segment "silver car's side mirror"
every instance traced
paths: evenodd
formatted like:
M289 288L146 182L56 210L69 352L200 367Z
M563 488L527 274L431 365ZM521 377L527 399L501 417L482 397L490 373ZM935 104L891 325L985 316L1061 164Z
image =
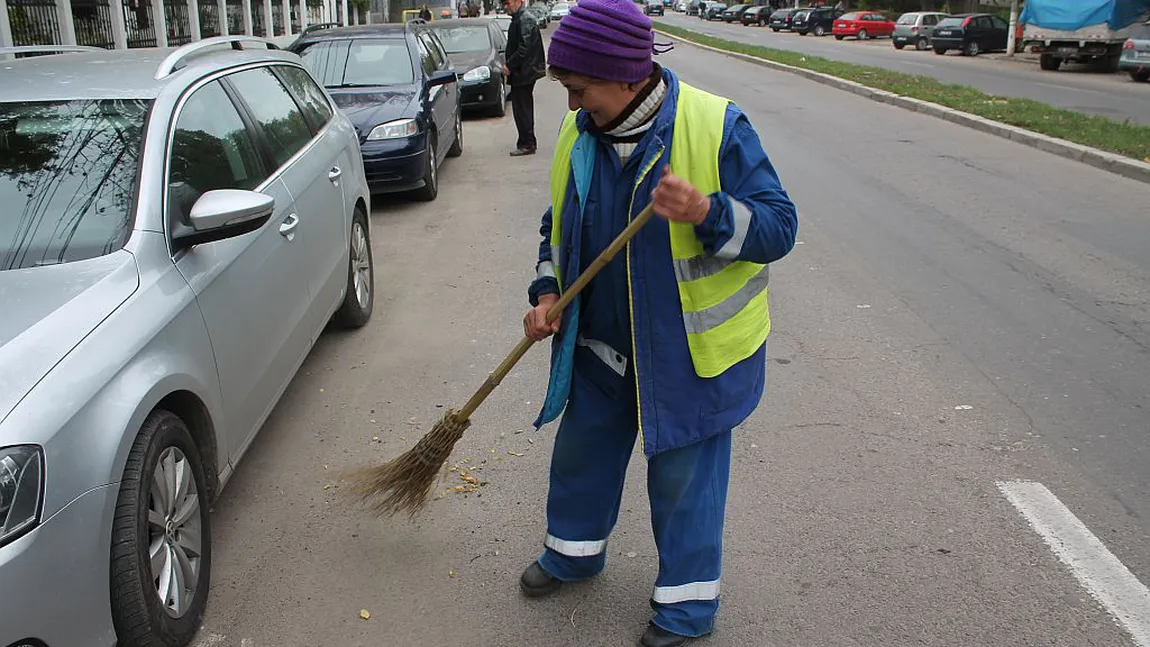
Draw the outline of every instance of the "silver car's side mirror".
M196 232L202 232L240 225L256 220L266 221L273 213L275 204L274 197L251 191L232 189L221 189L207 192L198 199L193 206L189 215L189 223Z
M239 236L258 230L270 219L274 212L275 202L273 197L252 191L232 189L221 189L207 192L199 197L190 210L186 223L175 223L172 234L174 250L188 249L194 246Z

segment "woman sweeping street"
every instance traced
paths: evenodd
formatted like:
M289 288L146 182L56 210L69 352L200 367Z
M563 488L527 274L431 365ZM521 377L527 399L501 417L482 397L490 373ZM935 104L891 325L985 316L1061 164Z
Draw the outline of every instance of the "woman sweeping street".
M562 583L594 577L605 568L607 541L617 519L627 466L637 438L648 461L648 493L660 567L649 602L655 613L639 644L649 647L674 647L713 631L720 594L723 531L733 429L757 407L765 387L769 264L791 252L797 231L797 214L746 115L730 101L692 87L652 61L655 47L651 23L633 0L582 0L559 24L548 47L549 73L566 87L570 111L561 127L551 169L551 206L543 216L536 278L528 289L532 308L524 317L525 334L539 341L553 334L550 382L536 428L563 415L555 440L547 502L547 528L542 555L523 572L519 585L526 596L539 597L555 592ZM544 318L557 297L650 201L657 214L551 325Z

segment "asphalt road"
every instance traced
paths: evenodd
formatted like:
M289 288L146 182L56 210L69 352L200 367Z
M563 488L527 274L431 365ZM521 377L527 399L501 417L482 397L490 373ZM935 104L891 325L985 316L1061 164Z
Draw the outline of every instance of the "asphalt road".
M1149 361L1150 187L1102 171L780 73L681 46L661 60L694 84L733 97L751 116L801 213L799 246L773 269L769 384L764 404L735 434L721 616L711 646L966 645L1127 646L1135 644L1061 564L995 484L1020 479L1041 482L1144 582L1150 574ZM542 81L537 88L538 157L508 159L515 132L511 118L466 121L466 151L443 166L439 199L431 204L378 200L372 214L378 295L374 320L362 330L323 338L216 505L213 591L198 646L257 646L632 645L649 618L648 598L657 567L645 496L643 459L636 453L605 575L544 600L523 600L515 580L542 547L548 460L555 427L529 431L544 390L547 352L534 348L478 413L453 458L483 480L478 494L448 493L415 522L374 519L340 500L340 470L389 458L407 449L450 406L461 404L518 339L546 195L547 165L566 99L559 85ZM462 483L455 472L446 472L443 490Z
M1103 116L1120 121L1150 124L1150 84L1133 82L1127 74L1100 74L1085 65L1071 65L1058 72L1043 72L1034 60L1007 60L996 54L971 58L952 53L939 57L931 51L895 50L887 38L859 42L852 39L837 41L830 36L820 38L785 32L774 33L771 29L708 21L669 11L661 21L716 37L848 62L879 67L905 73L932 77L944 82L970 86L995 95L1028 98L1059 107Z

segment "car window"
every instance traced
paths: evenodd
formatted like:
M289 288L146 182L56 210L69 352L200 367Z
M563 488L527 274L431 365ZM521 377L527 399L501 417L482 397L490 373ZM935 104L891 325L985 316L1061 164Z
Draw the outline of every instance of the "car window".
M416 40L422 69L425 75L429 76L435 73L436 69L436 65L424 40L416 38Z
M938 17L934 15L927 15L923 17L922 24L926 26L932 26L936 25L938 21Z
M994 28L1001 29L1009 29L1009 24L1005 20L998 16L992 16L991 21Z
M951 17L947 17L940 20L937 26L942 27L958 27L962 25L964 21L964 18Z
M98 257L121 249L132 228L131 207L137 184L137 169L142 126L150 102L141 100L78 100L74 101L0 103L0 215L0 271L65 263Z
M207 191L222 189L254 189L266 179L267 175L263 168L255 145L237 109L218 81L213 81L194 92L184 104L179 113L171 143L171 150L168 168L168 190L169 218L187 224L187 217L197 199Z
M419 32L417 35L419 40L424 42L426 48L429 53L434 64L434 70L443 69L446 63L446 56L442 51L438 44L431 34L427 32Z
M1150 40L1150 23L1146 23L1146 24L1135 26L1131 33L1130 38L1134 40Z
M486 25L468 25L464 26L442 27L436 29L436 33L448 54L466 52L479 52L489 50L492 46L491 35Z
M285 84L290 89L300 105L305 115L316 130L327 124L333 116L333 110L324 93L307 72L297 67L281 66L277 68Z
M348 41L323 41L306 45L298 52L305 64L325 87L333 88L346 87L404 85L414 83L415 76L410 53L406 41L402 39L387 39L365 38Z
M286 89L267 67L228 75L228 79L249 107L259 126L266 136L272 157L278 167L284 164L310 141L312 133L300 109Z
M904 14L899 17L896 24L903 25L911 25L916 24L917 16L910 14Z

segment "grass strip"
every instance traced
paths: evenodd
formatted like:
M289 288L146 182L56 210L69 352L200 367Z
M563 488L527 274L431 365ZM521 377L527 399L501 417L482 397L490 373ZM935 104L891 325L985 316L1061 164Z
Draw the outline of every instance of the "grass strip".
M967 86L943 83L930 77L907 74L870 66L866 66L718 38L659 22L654 22L657 29L692 42L822 73L905 96L934 103L1003 123L1084 145L1150 162L1150 127L1125 121L1120 122L1104 117L1054 107L1034 100L991 95Z

